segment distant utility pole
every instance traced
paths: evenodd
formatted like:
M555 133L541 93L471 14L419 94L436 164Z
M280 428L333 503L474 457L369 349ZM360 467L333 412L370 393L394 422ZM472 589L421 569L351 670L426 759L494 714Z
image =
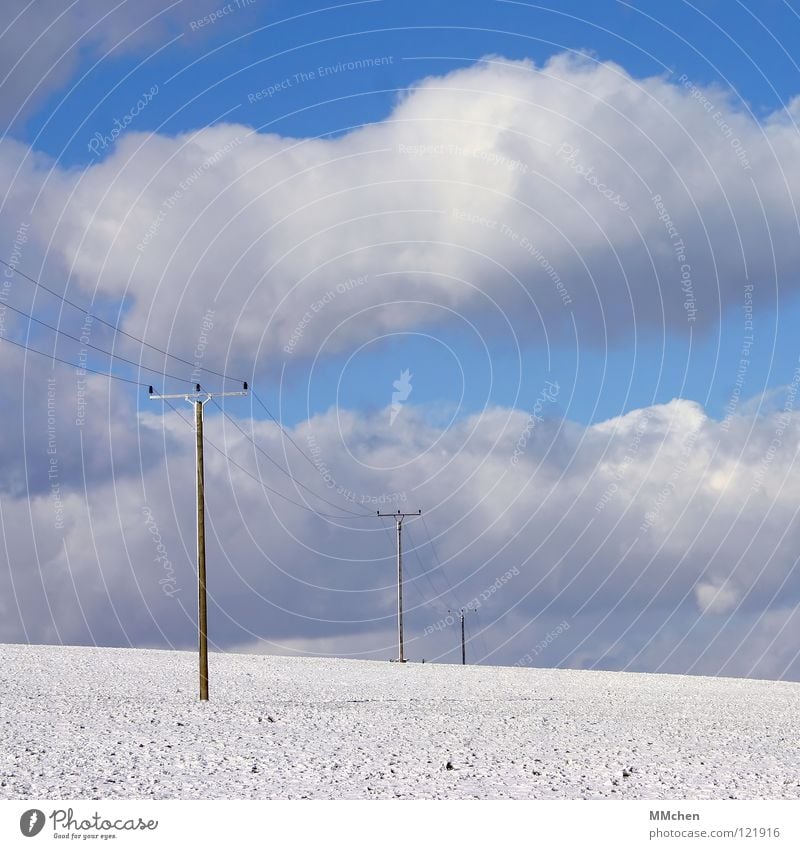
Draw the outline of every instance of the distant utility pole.
M403 588L402 565L402 527L403 519L408 516L421 516L421 509L414 513L404 513L398 510L396 513L383 513L377 511L378 517L390 517L395 519L397 535L397 564L398 586L398 640L399 654L398 661L402 663L406 662L404 652L403 611Z
M203 436L203 406L214 397L243 396L247 394L248 384L244 382L243 391L219 393L204 392L199 384L195 384L195 391L191 393L164 395L155 393L153 387L149 386L149 397L154 400L182 398L194 406L195 414L196 449L197 538L198 605L199 663L199 697L201 701L208 701L208 652L207 629L207 589L206 585L204 479Z
M462 607L459 612L460 618L461 642L461 661L462 665L466 665L466 653L465 630L465 614L467 611ZM447 611L450 613L453 611Z

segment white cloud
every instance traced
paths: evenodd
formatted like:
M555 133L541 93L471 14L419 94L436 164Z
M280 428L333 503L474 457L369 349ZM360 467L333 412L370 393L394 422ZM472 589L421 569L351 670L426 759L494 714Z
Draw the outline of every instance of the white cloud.
M223 647L267 645L276 651L323 650L389 657L393 651L394 591L393 538L371 514L381 493L405 494L404 508L422 507L444 568L439 569L420 522L408 524L406 560L409 655L433 659L457 648L453 627L431 627L459 605L476 606L470 655L512 664L546 641L535 663L772 675L779 658L787 675L799 677L786 618L800 602L800 582L795 574L797 491L792 459L800 444L800 417L793 413L784 429L785 457L765 466L756 445L769 446L778 418L733 419L727 431L691 402L675 401L592 427L548 421L535 429L517 466L510 462L525 415L499 408L441 431L425 422L409 404L393 428L386 428L387 407L368 417L333 410L297 427L291 435L303 447L312 433L333 486L287 444L273 423L240 421L276 459L286 454L294 476L327 499L363 515L333 520L316 517L274 496L210 448L207 452L209 567L214 642ZM9 546L10 569L4 576L4 639L191 645L193 638L193 443L190 428L173 413L139 415L144 450L158 449L162 424L170 446L160 463L149 463L138 472L100 481L87 492L64 480L65 531L55 531L51 493L3 499L3 532ZM336 511L289 482L228 423L210 415L206 435L273 488L329 514ZM749 651L733 658L725 651L743 639ZM754 654L753 633L772 650ZM554 638L547 635L563 621L570 625ZM686 459L687 435L698 434ZM337 495L337 487L354 494L349 501ZM164 592L165 578L180 592ZM14 610L18 598L24 629ZM714 483L721 468L725 485Z
M736 591L726 584L719 586L709 583L699 583L695 588L698 605L703 612L718 613L726 613L733 609L740 599Z
M85 290L129 299L128 326L191 353L205 312L214 308L218 329L209 345L216 358L232 357L238 369L264 363L345 349L385 331L451 321L461 313L486 330L493 324L525 338L563 337L573 315L582 341L614 343L666 323L671 333L716 326L721 309L740 305L746 280L753 281L755 309L774 303L776 286L791 292L800 268L795 200L799 184L800 140L787 111L756 123L721 92L661 78L635 79L615 64L557 55L544 65L493 58L450 74L423 80L402 98L386 121L331 139L290 139L228 124L171 137L128 133L106 160L81 171L51 173L36 222L41 241L52 239L51 258L74 270ZM25 184L39 183L26 162ZM714 108L710 113L693 93L700 92ZM624 197L626 211L607 198Z

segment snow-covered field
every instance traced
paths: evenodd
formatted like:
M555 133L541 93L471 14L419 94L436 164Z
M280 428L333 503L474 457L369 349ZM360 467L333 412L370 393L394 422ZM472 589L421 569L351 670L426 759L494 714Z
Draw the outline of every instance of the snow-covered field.
M800 685L780 682L598 672L543 670L211 654L211 701L202 705L196 698L196 655L182 652L0 645L0 797L7 798L676 798L800 798L800 758L796 735L800 711Z

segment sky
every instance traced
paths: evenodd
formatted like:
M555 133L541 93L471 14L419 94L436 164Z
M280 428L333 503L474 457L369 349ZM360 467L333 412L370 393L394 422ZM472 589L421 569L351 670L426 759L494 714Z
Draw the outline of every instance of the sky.
M12 0L0 36L0 247L3 434L0 440L0 641L192 648L197 638L193 411L182 397L155 401L147 391L180 396L196 383L217 394L205 412L210 639L215 650L393 659L397 655L394 522L375 512L423 512L404 522L407 657L458 663L457 611L464 608L470 662L800 679L797 491L800 247L798 228L800 73L792 48L800 36L800 7L794 0L657 2L280 2L269 0L99 3Z

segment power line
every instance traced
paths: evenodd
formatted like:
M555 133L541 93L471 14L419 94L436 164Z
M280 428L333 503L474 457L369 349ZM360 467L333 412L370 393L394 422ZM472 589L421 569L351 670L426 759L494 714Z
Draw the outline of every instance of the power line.
M330 506L343 512L364 519L364 515L355 512L336 504L315 492L309 487L297 479L286 469L282 466L245 431L217 402L212 399L212 403L217 407L225 418L253 445L255 449L269 460L274 466L291 480L295 484ZM372 516L369 512L367 515Z
M421 516L425 532L438 567L435 572L440 575L448 588L451 597L456 601L458 597L449 579L440 559L432 537L427 526L424 515ZM470 641L477 638L480 642L482 647L483 655L479 662L489 656L488 648L483 633L483 629L479 627L475 637L470 637ZM455 609L462 609L459 604L455 604ZM479 611L474 607L473 611L476 615ZM431 581L431 588L433 586Z
M189 428L193 430L193 426L173 404L168 400L162 397L161 399L179 416Z
M161 354L198 370L228 380L233 380L240 383L244 382L224 373L218 372L173 354L168 351L150 343L120 328L119 326L105 320L88 309L76 303L65 296L48 287L40 281L21 271L15 266L0 258L0 264L4 265L14 273L41 289L65 303L118 333L136 342L145 347L156 351Z
M1 335L0 340L26 351L81 371L138 386L149 387L147 383L89 367L57 356ZM253 445L260 452L294 483L334 508L359 519L372 518L372 512L360 514L332 502L315 492L292 475L278 463L218 404L213 402L222 413ZM262 479L248 471L208 438L204 436L204 441L236 467L271 493L295 506L324 518L345 519L342 515L324 513L294 500L264 483ZM185 382L191 381L146 366L93 345L86 343L86 346L120 361L144 370ZM318 471L312 460L306 455L257 395L253 392L253 396L280 428L283 433L309 463ZM12 310L37 323L82 344L81 340L6 303ZM144 345L190 365L195 365L147 343L94 316L99 321ZM168 400L160 397L187 425L192 426L179 411ZM21 272L17 272L47 291L51 290ZM226 375L205 369L210 373L229 379ZM78 309L83 309L64 298L65 302ZM9 265L4 260L0 259L0 264ZM388 528L382 523L388 535Z
M441 576L449 588L454 598L457 596L451 584L439 556L432 537L428 529L424 516L422 516L423 525L431 548L439 568L436 570ZM483 633L484 629L479 628L476 635L480 641L484 652L482 660L489 656L488 648ZM478 611L476 607L473 611L477 615ZM471 636L470 640L475 639Z
M34 353L65 365L97 375L125 382L134 385L147 387L148 384L108 372L101 371L80 365L8 338L0 336L0 340L11 344L26 351ZM253 474L234 460L223 450L207 437L203 440L231 463L258 483L266 490L296 506L323 518L343 519L345 516L323 513L290 498L279 491L265 484L261 478ZM192 426L175 406L161 396L155 396L162 400L190 427ZM346 511L356 518L372 518L372 514L360 515L350 511ZM300 481L294 481L299 485L304 486ZM231 420L229 416L222 410L223 414ZM344 509L336 505L332 505L339 509ZM312 494L317 495L313 491L309 490ZM246 437L246 432L242 431Z
M204 435L204 441L231 464L257 483L264 489L295 506L319 517L343 520L345 516L323 513L305 504L296 501L266 484L258 475L254 474L235 460L208 437ZM183 414L166 399L160 398L175 412L188 427L193 428L192 424L187 420ZM354 515L354 518L372 518L372 514L364 516Z
M295 501L277 490L265 484L259 476L253 474L230 457L224 450L219 447L206 436L205 441L215 450L229 461L233 465L256 482L260 484L262 488L281 498L297 507L305 510L319 517L335 519L341 520L347 518L338 514L329 514L318 511L300 502ZM366 516L354 515L354 518L364 519L373 517Z
M434 571L441 576L447 586L451 595L455 600L458 597L445 571L430 533L423 514L422 519L422 523L438 568Z
M399 511L395 514L383 514L378 511L377 515L381 520L381 524L391 539L391 534L383 521L383 517L394 517L397 524L398 602L399 661L404 662L403 618L402 595L403 580L402 575L401 532L402 520L407 516L418 516L423 519L423 526L440 572L454 599L455 593L444 571L432 538L421 511L415 514L406 514ZM321 518L341 520L346 518L339 514L325 514L303 503L298 502L266 484L259 476L253 474L207 437L200 431L200 440L208 445L224 457L228 462L256 482L263 489L299 508ZM335 504L312 490L296 478L269 455L208 393L208 398L251 444L296 485L338 510L359 519L372 518L373 514L369 513L362 515ZM81 371L138 386L148 386L145 383L108 372L98 370L72 362L3 336L0 336L1 340L22 349ZM259 398L253 393L257 400L301 454L309 461L316 471L316 467ZM415 557L437 600L442 597L437 592L419 557L418 549L409 535ZM80 340L25 313L12 307L13 310L59 334L64 335L80 343ZM154 394L150 385L150 394L156 400L161 400L169 406L187 426L192 427L186 419L166 397ZM201 662L201 699L205 691L207 698L207 671L203 677ZM116 357L119 360L149 371L154 371L123 357ZM87 345L113 358L117 355L91 345ZM463 659L463 610L462 612L462 663ZM165 374L165 376L183 380L172 375ZM197 383L197 392L201 391Z
M254 390L252 390L251 395L265 411L269 417L273 420L287 440L292 444L301 455L315 471L317 474L321 474L320 470L315 462L308 456L294 439L281 422L271 411ZM365 508L361 508L365 511L365 515L373 515ZM345 508L336 508L340 510ZM360 506L356 502L356 506Z
M150 368L141 363L127 358L119 354L104 349L89 342L85 342L80 338L73 335L25 312L6 302L5 307L26 318L56 333L87 347L97 351L112 358L133 366L141 370L153 373L179 381L190 383L196 382L188 378L182 378L159 369Z
M0 340L22 349L75 369L111 379L121 381L135 386L148 387L148 384L108 372L95 369L81 365L0 335ZM263 488L293 505L323 518L344 519L345 517L341 515L323 513L290 498L279 491L265 484L261 478L253 474L234 460L223 450L207 437L204 437L204 441L236 467L260 484ZM189 427L193 427L168 400L161 398ZM350 513L355 518L372 518L372 513L363 515ZM335 505L339 509L344 509Z
M278 426L283 434L288 440L319 474L319 469L313 461L302 449L283 426L279 419L275 417L266 405L260 398L253 389L251 395L258 402L268 415Z
M490 654L484 635L485 628L478 626L477 636L480 641L482 648L483 655L478 661L479 663L483 660L487 659ZM475 611L476 615L478 614L477 608ZM474 638L470 637L470 641Z
M438 566L441 568L441 562L438 556L438 554L432 538L427 527L424 516L422 518L424 528L431 548Z
M412 551L419 566L421 574L425 577L432 592L434 597L431 601L437 608L439 612L444 612L447 608L441 601L442 594L435 588L428 572L425 568L418 554L418 548L414 542L410 530L410 526L407 526L406 531L412 547Z
M96 370L58 357L53 354L39 350L23 343L17 342L9 338L0 336L3 341L11 344L30 352L38 354L51 360L83 371L132 384L138 386L147 386L148 384L108 372Z

